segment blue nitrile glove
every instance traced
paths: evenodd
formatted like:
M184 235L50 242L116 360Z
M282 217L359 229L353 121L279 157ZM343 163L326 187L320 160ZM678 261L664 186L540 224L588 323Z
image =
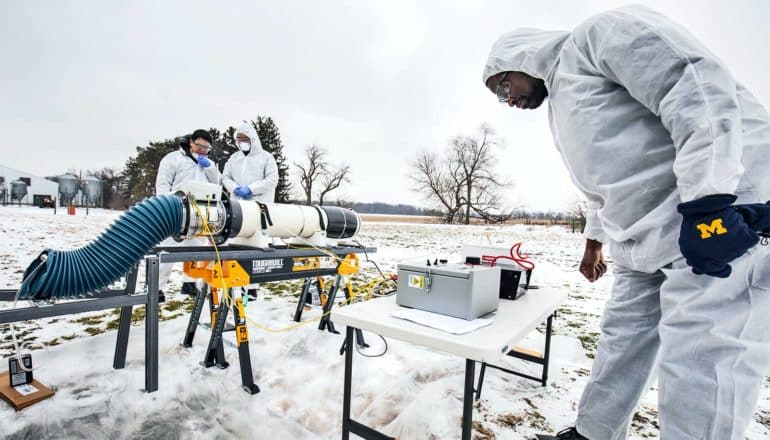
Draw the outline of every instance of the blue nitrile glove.
M683 217L680 233L679 242L680 250L695 274L705 274L721 278L727 278L731 272L731 267L728 263L742 255L759 241L759 235L751 230L738 210L732 205L738 197L727 194L717 194L708 196L688 202L679 204L677 210Z
M249 187L247 186L238 186L234 191L235 195L242 198L248 198L252 193Z
M212 163L206 156L198 154L198 164L203 168L207 168L212 165Z

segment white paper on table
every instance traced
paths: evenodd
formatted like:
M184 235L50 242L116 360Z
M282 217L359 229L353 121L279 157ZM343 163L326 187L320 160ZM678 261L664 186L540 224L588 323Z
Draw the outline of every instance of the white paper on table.
M416 309L408 308L403 308L391 312L391 316L398 318L408 320L426 326L454 334L464 334L494 323L492 318L479 318L470 321L463 319Z
M30 384L25 384L14 387L14 388L17 392L23 396L25 396L38 392L39 390Z

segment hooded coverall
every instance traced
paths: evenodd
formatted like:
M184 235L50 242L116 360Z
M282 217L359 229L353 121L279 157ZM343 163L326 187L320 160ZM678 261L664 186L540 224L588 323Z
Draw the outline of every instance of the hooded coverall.
M197 162L185 149L180 148L163 157L159 165L156 180L156 195L170 194L176 192L186 182L207 182L219 184L220 174L216 163L212 162L210 166L204 169ZM168 238L159 244L159 246L203 246L208 245L208 240L204 238L198 238L178 243L172 238ZM173 263L161 264L159 270L159 290L164 289L173 267ZM183 279L187 282L195 281L183 275Z
M591 376L580 402L576 426L580 433L592 440L625 438L629 421L657 366L661 439L742 439L755 408L761 383L770 365L770 263L767 246L757 245L733 262L733 274L726 279L694 274L683 259L677 243L681 221L676 205L713 194L737 194L739 203L759 203L770 199L770 116L749 91L735 80L724 64L683 28L648 8L628 7L603 13L588 19L569 33L521 29L506 34L495 42L484 70L483 81L501 72L518 71L543 80L547 89L550 127L556 146L574 182L590 201L585 236L607 245L615 263L615 282L601 322L601 334Z
M251 149L247 151L238 151L232 154L224 166L223 175L223 185L232 195L237 186L248 186L252 193L247 200L255 200L262 203L274 203L275 191L278 181L278 170L276 162L272 154L264 150L255 129L249 123L245 123L237 129L236 134L241 133L249 137L251 141Z

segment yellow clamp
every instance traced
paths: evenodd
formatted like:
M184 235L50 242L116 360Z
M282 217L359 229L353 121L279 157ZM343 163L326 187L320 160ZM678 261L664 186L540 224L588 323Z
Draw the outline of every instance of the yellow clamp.
M184 262L184 272L194 278L203 279L211 288L227 288L241 286L247 286L250 282L250 276L236 260L226 260L221 262L213 263L209 261Z
M359 260L357 255L352 253L345 256L345 257L340 263L338 267L338 275L351 275L357 273L359 270Z

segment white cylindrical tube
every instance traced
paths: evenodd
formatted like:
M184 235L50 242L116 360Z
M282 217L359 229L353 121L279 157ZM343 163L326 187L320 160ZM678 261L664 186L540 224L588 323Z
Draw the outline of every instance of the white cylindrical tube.
M304 238L309 238L314 234L322 231L320 214L316 208L309 206L281 204L266 204L268 224L267 230L270 237L287 238L297 237Z
M236 237L241 237L245 238L252 237L257 232L261 230L261 211L258 204L250 201L231 200L231 203L236 203L240 204L241 220L240 230Z
M308 239L319 234L335 240L351 238L359 232L361 225L360 215L349 209L338 207L325 207L285 204L261 204L254 201L230 201L238 204L240 209L231 209L234 236L228 238L248 238L265 230L268 237L285 239L290 238Z

